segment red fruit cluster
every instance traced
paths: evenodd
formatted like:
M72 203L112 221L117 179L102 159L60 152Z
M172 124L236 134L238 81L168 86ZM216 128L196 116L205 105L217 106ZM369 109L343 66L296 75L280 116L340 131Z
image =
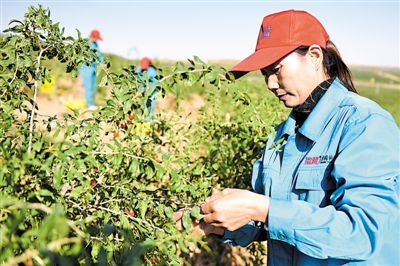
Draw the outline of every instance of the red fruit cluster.
M161 261L161 259L159 258L157 259L153 257L151 259L151 263L154 264L158 263L156 262L160 263ZM143 257L144 261L147 261L149 259L145 256Z
M34 266L34 265L33 261L29 260L25 262L25 266Z
M125 209L125 213L131 216L131 217L135 217L135 212L133 210Z

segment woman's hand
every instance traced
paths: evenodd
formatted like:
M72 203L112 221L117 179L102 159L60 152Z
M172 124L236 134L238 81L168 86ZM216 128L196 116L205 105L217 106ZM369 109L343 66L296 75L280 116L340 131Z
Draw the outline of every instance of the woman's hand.
M194 219L192 221L193 231L193 235L199 237L201 237L205 235L212 234L223 235L224 231L225 230L221 228L217 228L207 223L202 219L198 221ZM183 218L184 209L180 209L174 213L174 218L176 222L176 225L180 231L183 229L182 216ZM192 208L188 207L189 211L190 210Z
M265 223L267 218L269 206L269 198L266 196L242 189L226 189L218 193L213 195L201 206L201 210L205 216L204 216L203 220L208 224L215 227L222 228L233 231L243 226L252 220L259 221Z

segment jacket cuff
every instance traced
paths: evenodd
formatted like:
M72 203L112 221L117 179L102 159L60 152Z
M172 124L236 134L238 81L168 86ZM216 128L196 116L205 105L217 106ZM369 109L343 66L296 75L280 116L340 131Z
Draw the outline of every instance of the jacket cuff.
M292 212L293 208L293 202L286 200L276 199L270 198L270 203L268 217L268 230L270 238L276 240L282 241L287 243L294 246L294 239L293 222L297 214Z

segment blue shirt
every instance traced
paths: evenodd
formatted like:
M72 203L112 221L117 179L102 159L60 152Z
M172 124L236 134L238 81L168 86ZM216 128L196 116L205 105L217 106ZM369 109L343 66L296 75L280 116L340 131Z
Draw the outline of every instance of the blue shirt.
M151 65L146 69L144 70L139 66L137 66L135 71L139 73L143 72L145 71L147 75L149 80L149 84L153 83L151 82L156 82L157 80L156 75L157 77L157 72L156 68ZM143 79L143 77L141 77L139 78Z
M156 97L157 93L160 86L160 83L157 78L157 71L155 67L151 65L144 70L139 66L136 67L135 71L138 73L146 72L146 73L148 80L148 84L145 86L140 87L141 91L145 91L149 88L153 89L149 98L150 102L150 110L149 111L151 115L155 113ZM143 81L145 81L145 77L141 75L138 75L138 78ZM146 102L145 107L145 109L149 107L147 103ZM155 87L151 85L154 83Z
M287 120L276 128L276 135L270 137L262 157L254 164L252 182L254 192L270 196L270 203L267 224L263 225L252 222L233 232L226 230L221 240L232 245L247 246L250 242L267 240L268 265L400 265L399 211L400 131L392 116L375 102L347 90L336 78L331 86L315 107L299 130L295 132L296 118L291 114ZM272 145L281 138L286 139L279 145Z

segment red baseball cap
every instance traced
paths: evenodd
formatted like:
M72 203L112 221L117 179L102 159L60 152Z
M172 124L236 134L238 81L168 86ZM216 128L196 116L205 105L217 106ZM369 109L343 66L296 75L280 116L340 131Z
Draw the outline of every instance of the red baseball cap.
M146 70L151 64L151 60L147 57L143 57L140 62L139 65L142 70Z
M90 38L93 38L97 40L101 40L101 41L103 40L101 36L100 37L100 32L97 30L92 30L90 36Z
M323 48L326 48L326 43L329 39L329 35L319 21L313 16L305 11L295 10L287 10L266 16L262 22L257 40L255 52L243 60L231 69L229 71L234 75L236 79L251 71L259 70L272 64L301 46L310 46L313 44L317 44Z

